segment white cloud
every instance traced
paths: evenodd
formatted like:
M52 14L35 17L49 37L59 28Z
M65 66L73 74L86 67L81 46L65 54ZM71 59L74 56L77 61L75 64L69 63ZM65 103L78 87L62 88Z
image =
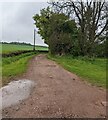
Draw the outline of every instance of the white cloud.
M33 44L33 29L35 28L33 19L32 18L34 14L39 13L40 9L44 8L48 6L48 4L44 2L33 2L35 3L29 2L31 3L26 2L20 3L22 2L9 2L5 3L6 2L2 3L2 34L3 38L2 36L2 41L6 41L9 42L13 41L28 42ZM44 45L44 44L40 36L38 35L36 35L36 44ZM1 25L1 21L0 23Z

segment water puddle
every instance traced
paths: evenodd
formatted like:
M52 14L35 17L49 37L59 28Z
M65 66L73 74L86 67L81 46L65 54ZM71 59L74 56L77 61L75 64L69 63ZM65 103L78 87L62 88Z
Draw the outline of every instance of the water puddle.
M31 81L26 79L24 79L22 80L14 81L9 83L8 85L1 88L0 91L0 95L2 92L2 109L6 108L7 107L11 107L9 106L14 105L20 102L20 101L25 99L28 98L29 94L30 96L31 91L34 86L34 82Z

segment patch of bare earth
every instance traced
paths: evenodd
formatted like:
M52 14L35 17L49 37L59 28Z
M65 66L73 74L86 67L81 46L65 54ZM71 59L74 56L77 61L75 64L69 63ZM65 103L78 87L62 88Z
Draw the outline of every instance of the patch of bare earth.
M22 78L31 80L35 82L36 82L36 84L29 98L23 101L22 100L20 104L13 106L12 106L3 110L3 117L20 118L64 118L64 117L68 118L72 117L73 118L86 118L84 117L93 118L102 118L106 116L106 105L103 105L102 102L106 101L106 90L98 87L92 86L89 84L79 79L76 75L71 73L64 69L54 62L50 60L47 59L45 55L38 55L31 60L29 68L26 74L24 74Z

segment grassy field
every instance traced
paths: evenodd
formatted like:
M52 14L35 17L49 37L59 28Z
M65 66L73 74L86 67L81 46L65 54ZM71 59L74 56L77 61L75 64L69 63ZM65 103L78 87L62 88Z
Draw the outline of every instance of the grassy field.
M3 77L2 81L3 86L4 85L10 82L10 80L16 76L20 75L26 71L28 63L28 59L29 60L35 55L37 55L33 52L29 52L31 53L27 53L16 56L4 58L2 58L2 65L1 63L0 67L3 67L1 68L0 69L2 69L2 79Z
M57 56L52 56L48 55L48 59L49 58L55 61L61 65L66 69L69 70L69 71L74 73L81 77L81 78L86 80L95 85L104 87L105 89L106 85L106 59L98 59L92 60L85 58L82 57L74 58L71 56L61 56L63 57Z
M5 53L6 54L12 52L24 50L33 50L33 46L27 45L21 45L7 44L0 44L0 53ZM40 46L36 46L36 48L35 46L36 50L44 51L48 51L48 47Z

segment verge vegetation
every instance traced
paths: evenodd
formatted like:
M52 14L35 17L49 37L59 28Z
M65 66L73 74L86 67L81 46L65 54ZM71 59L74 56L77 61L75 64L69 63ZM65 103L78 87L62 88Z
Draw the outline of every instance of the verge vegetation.
M73 72L80 76L81 78L86 80L92 84L97 85L95 86L100 86L105 88L106 86L106 59L103 58L91 59L87 57L73 57L69 55L61 56L48 55L48 58L55 61L66 69L70 71L71 72ZM108 86L107 87L108 89Z
M0 68L1 69L2 69L2 84L3 86L11 81L13 78L22 74L26 71L28 66L28 62L32 57L36 55L34 52L30 52L32 53L27 53L16 56L4 58L2 58L2 64L0 65L2 68Z

